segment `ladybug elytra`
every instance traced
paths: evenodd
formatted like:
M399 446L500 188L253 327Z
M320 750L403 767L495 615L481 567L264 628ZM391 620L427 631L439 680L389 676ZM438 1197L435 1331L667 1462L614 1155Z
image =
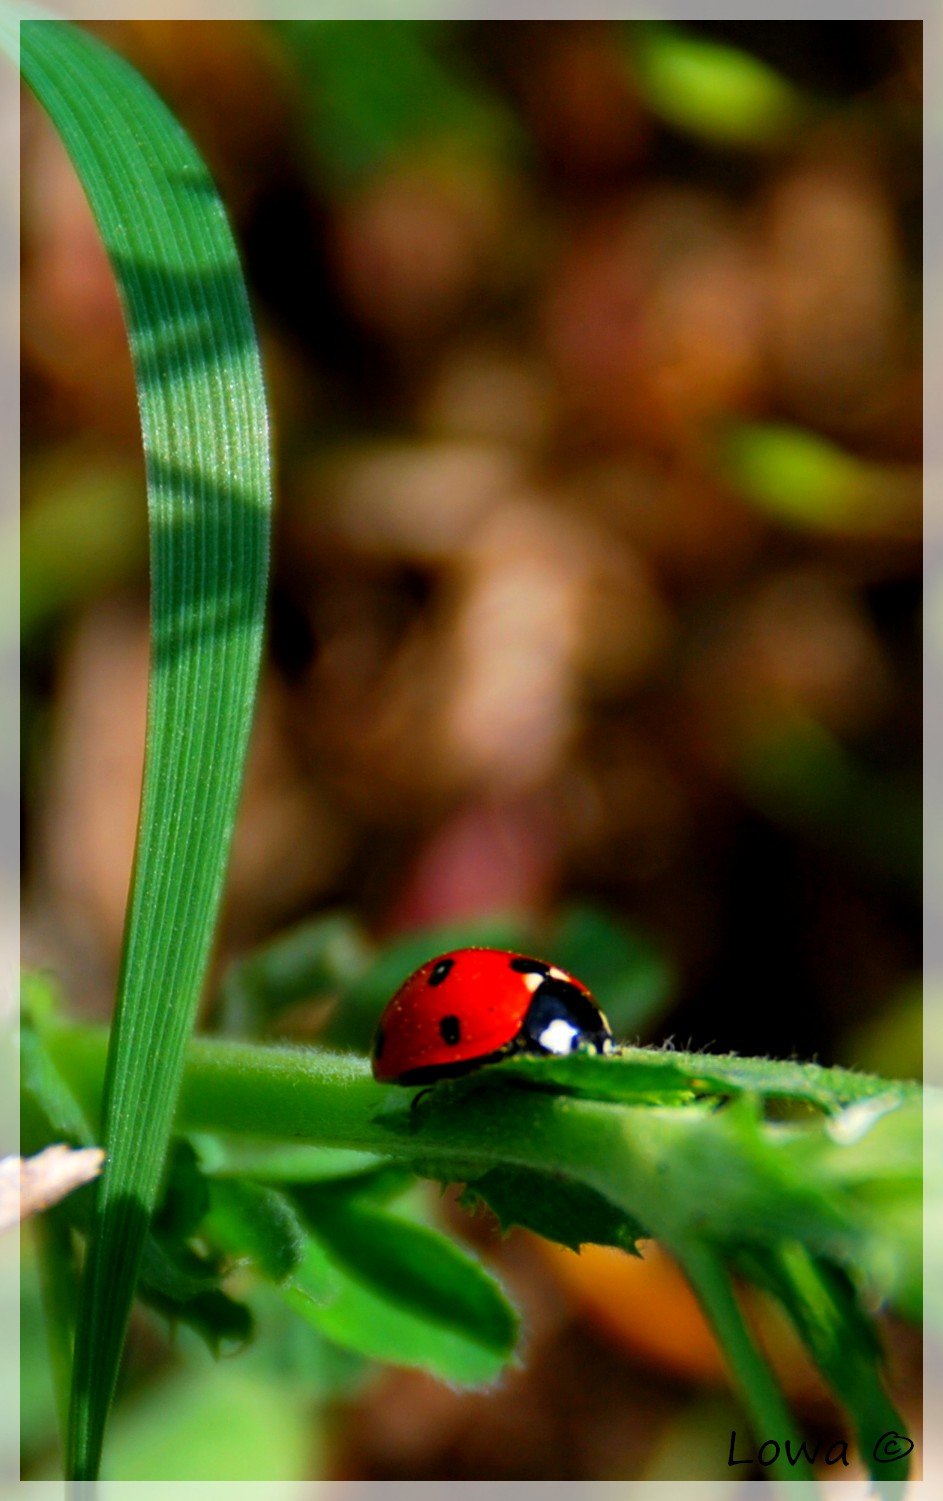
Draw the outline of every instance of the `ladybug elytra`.
M514 1053L567 1054L579 1048L608 1053L614 1044L609 1024L587 987L571 975L548 962L507 951L484 948L465 948L438 956L425 962L402 984L384 1010L375 1033L372 1060L374 1077L381 1082L412 1085L460 1075Z

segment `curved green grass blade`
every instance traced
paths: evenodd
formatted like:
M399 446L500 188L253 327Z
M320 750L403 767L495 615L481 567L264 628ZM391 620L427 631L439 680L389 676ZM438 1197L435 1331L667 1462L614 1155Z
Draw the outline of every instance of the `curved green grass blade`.
M92 205L121 293L135 368L147 471L151 547L152 651L145 772L137 849L105 1089L105 1145L108 1153L88 1253L75 1346L68 1469L75 1478L95 1477L149 1217L154 1207L180 1080L183 1053L202 985L219 903L256 689L266 587L270 501L269 437L260 361L238 257L219 198L205 167L179 125L136 72L88 36L61 21L32 19L20 27L20 70L61 134Z

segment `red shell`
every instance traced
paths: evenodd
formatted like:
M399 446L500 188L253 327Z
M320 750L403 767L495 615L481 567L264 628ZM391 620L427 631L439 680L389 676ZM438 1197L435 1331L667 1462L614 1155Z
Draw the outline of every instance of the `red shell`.
M605 1051L612 1042L608 1024L588 989L577 979L547 962L503 950L468 947L429 959L402 984L381 1015L374 1039L373 1072L378 1081L411 1084L461 1074L513 1051L564 1052L580 1044Z

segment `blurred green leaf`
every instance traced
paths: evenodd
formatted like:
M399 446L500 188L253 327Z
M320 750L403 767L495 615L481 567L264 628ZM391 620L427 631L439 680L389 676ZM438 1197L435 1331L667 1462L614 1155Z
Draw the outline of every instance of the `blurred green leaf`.
M282 934L230 967L223 979L219 994L219 1025L224 1034L258 1036L279 1009L313 998L334 996L357 979L373 960L374 951L360 923L347 913L327 913Z
M163 1194L161 1202L152 1222L153 1231L166 1239L185 1240L194 1233L205 1215L209 1202L209 1186L201 1170L195 1150L189 1142L178 1138L172 1142L165 1171Z
M802 1245L785 1241L776 1247L752 1247L737 1258L740 1269L749 1273L750 1280L773 1294L793 1321L811 1357L853 1418L860 1452L869 1457L878 1436L890 1431L904 1433L907 1425L888 1398L881 1380L883 1354L871 1321L864 1315L853 1286L844 1272L825 1261L811 1257ZM903 1481L909 1472L906 1457L881 1466L881 1482Z
M389 18L380 20L280 20L272 23L292 56L306 85L311 124L308 141L329 182L344 186L381 167L412 146L444 143L502 158L515 148L517 137L514 121L506 107L481 81L465 73L446 56L443 23Z
M809 118L810 108L798 90L758 57L667 23L631 20L623 26L626 53L633 78L647 106L667 124L718 145L762 149L783 143Z
M169 1374L141 1390L115 1413L103 1478L114 1481L254 1481L272 1483L304 1480L312 1462L312 1416L305 1392L265 1375L253 1375L242 1366L225 1362Z
M323 1034L323 1039L338 1047L368 1048L380 1013L403 981L421 964L438 953L467 946L525 949L533 936L533 927L520 918L493 916L429 928L393 940L375 955L369 967L348 985Z
M21 1149L27 1156L54 1142L65 1142L80 1146L96 1145L92 1128L84 1111L45 1048L38 1031L27 1023L21 1027L20 1037Z
M596 997L617 1036L642 1030L667 1005L674 982L673 970L665 957L649 942L622 923L597 908L580 906L568 909L552 935L553 960L583 981Z
M882 465L858 458L816 433L782 424L745 423L729 427L721 442L721 472L747 501L776 520L801 529L862 533L919 535L922 478L916 469L902 465Z
M756 725L739 747L735 770L741 789L768 818L885 876L914 887L922 878L922 810L918 780L880 775L861 764L837 737L809 716L792 712L768 716L765 722Z
M517 1318L494 1279L466 1253L436 1231L357 1202L339 1200L331 1204L320 1202L307 1257L284 1294L293 1307L333 1341L374 1358L395 1364L420 1367L462 1386L479 1386L496 1379L513 1354L517 1333Z
M388 1168L388 1161L377 1154L299 1144L251 1144L227 1141L202 1134L196 1139L203 1171L213 1177L244 1177L257 1182L298 1183L350 1179L357 1176L370 1177L379 1170Z
M212 1183L210 1211L204 1224L205 1232L233 1253L251 1260L263 1276L276 1283L285 1281L300 1264L304 1255L306 1239L305 1232L292 1205L284 1195L270 1188L238 1180L217 1180Z
M45 1233L47 1227L36 1225L32 1233L23 1236L20 1260L19 1305L20 1338L19 1343L19 1386L22 1474L27 1479L31 1466L43 1452L54 1449L65 1434L64 1420L57 1429L57 1392L51 1366L61 1347L58 1341L50 1348L48 1318L58 1319L59 1312L55 1302L50 1305L43 1290L39 1248L35 1238ZM61 1418L66 1418L69 1370L68 1345L66 1340L63 1355L61 1378L65 1395L65 1409ZM54 1277L48 1289L68 1288L68 1280Z
M144 577L147 564L147 533L143 478L115 466L107 467L70 452L37 471L36 465L24 475L24 502L20 526L20 621L23 640L70 610L135 576Z
M231 1296L219 1285L220 1272L191 1253L187 1254L179 1247L171 1257L153 1236L145 1242L138 1293L142 1302L165 1318L173 1331L183 1324L197 1334L215 1356L241 1349L252 1337L254 1324L251 1312L246 1305Z

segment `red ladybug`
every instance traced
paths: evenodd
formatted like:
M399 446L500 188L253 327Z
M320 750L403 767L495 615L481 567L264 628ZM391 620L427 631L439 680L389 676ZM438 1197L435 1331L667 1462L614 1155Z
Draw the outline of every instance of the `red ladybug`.
M501 950L466 947L428 960L401 985L381 1015L374 1039L372 1059L374 1077L381 1082L411 1085L459 1075L513 1053L566 1054L580 1047L607 1053L614 1045L609 1024L589 991L574 977L544 961Z

